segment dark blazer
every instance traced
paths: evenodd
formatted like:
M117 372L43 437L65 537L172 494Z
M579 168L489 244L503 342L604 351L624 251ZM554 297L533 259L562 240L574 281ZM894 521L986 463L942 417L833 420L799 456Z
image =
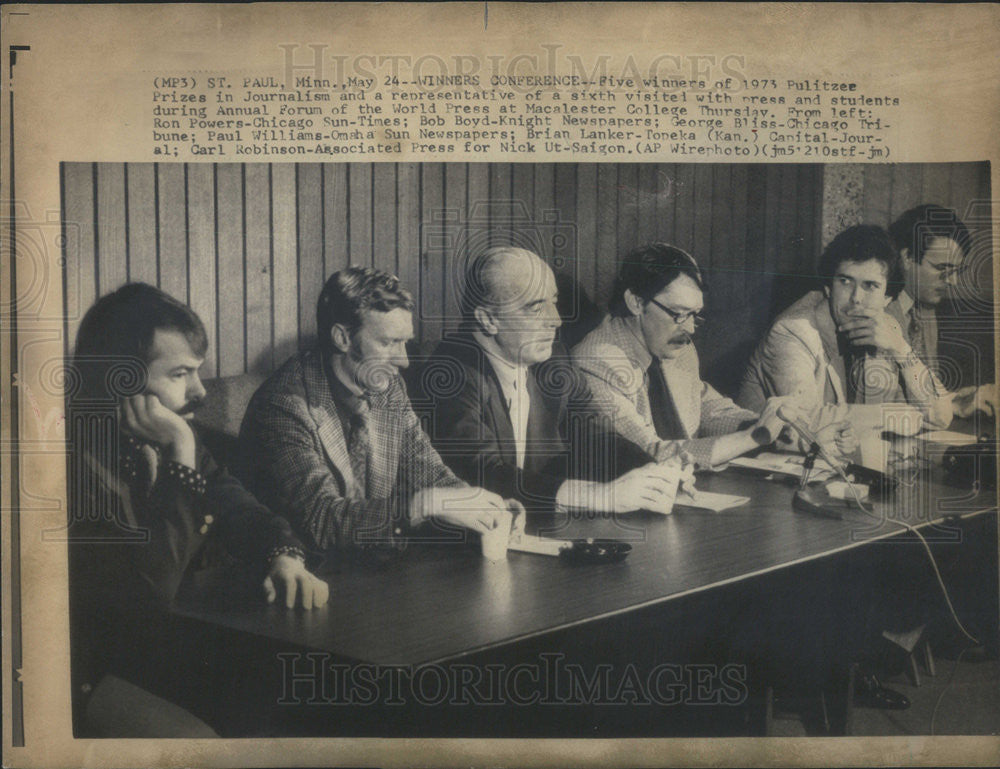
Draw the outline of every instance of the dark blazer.
M75 439L69 459L70 519L64 534L68 543L69 559L73 697L77 719L92 687L108 672L174 700L170 680L189 676L169 667L177 656L167 640L173 622L165 609L198 567L238 559L263 577L269 553L276 547L302 547L286 520L276 517L255 499L232 475L217 465L208 451L198 441L195 465L206 482L204 494L196 493L161 470L148 493L141 482L131 480L110 462L115 459L113 430L106 432L92 446Z
M457 334L442 342L415 377L413 403L440 455L461 479L507 497L515 497L535 510L551 510L558 487L567 479L610 480L628 470L650 462L652 457L633 443L614 434L592 407L590 390L579 371L572 366L564 349L557 345L548 361L528 367L527 385L531 404L528 419L524 469L517 468L513 426L501 387L490 360L469 334Z

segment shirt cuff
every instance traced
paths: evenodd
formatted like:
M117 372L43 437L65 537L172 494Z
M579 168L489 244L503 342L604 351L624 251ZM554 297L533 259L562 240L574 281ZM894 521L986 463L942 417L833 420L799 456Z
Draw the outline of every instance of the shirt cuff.
M180 488L200 497L204 495L207 489L207 480L199 471L180 463L167 459L161 466L160 471L163 477Z

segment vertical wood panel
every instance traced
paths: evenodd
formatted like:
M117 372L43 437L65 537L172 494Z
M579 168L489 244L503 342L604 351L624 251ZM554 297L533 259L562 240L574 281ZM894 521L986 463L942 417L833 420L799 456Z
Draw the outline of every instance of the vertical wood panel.
M639 173L638 166L634 164L628 164L618 167L617 191L618 219L616 251L616 255L624 254L633 249L638 242L639 212L641 191L639 183Z
M863 223L882 224L888 220L891 206L893 175L892 166L881 164L864 166Z
M468 210L464 215L464 244L462 250L462 259L486 249L490 228L490 165L485 163L472 163L467 165L467 188Z
M713 166L709 164L700 164L695 168L694 189L694 231L691 252L696 260L709 275L714 274L715 264L711 226L712 222Z
M349 265L348 245L349 241L348 220L348 184L347 180L348 164L325 164L323 167L324 243L323 257L324 283L332 274Z
M399 255L399 268L398 275L404 288L414 294L417 305L413 314L415 339L419 346L423 336L421 317L422 310L419 296L420 274L420 225L421 213L420 190L420 165L416 163L404 163L399 165L397 177L397 212L398 220L397 247Z
M443 304L443 253L446 246L443 233L446 214L444 196L444 165L440 163L422 164L421 194L423 203L423 212L421 224L421 267L418 303L422 314L422 344L431 347L441 339L442 324L441 311Z
M569 276L575 291L585 290L589 298L593 291L587 286L581 284L581 239L584 224L578 215L576 193L578 166L571 164L555 164L553 168L553 205L556 220L566 229L567 240L553 243L553 263L561 266L561 271ZM574 295L564 306L563 317L571 321L577 317L578 300Z
M159 163L157 167L157 178L159 221L158 239L159 245L159 285L166 293L185 303L189 302L187 259L187 239L185 166L181 164L171 164Z
M63 167L63 185L65 201L64 225L67 286L66 300L67 340L70 346L75 345L77 329L82 316L96 299L96 261L94 247L94 217L93 166L89 163L66 163Z
M97 171L97 242L99 251L101 284L98 288L100 295L114 290L128 281L128 274L126 234L126 206L125 169L122 163L101 163L96 165Z
M127 167L128 231L129 280L133 282L143 282L155 285L158 279L157 268L157 225L155 175L155 163L131 163Z
M391 163L376 163L373 168L373 266L395 275L398 269L398 259L396 251L397 234L396 190L396 165Z
M265 372L270 370L276 362L272 358L274 343L280 338L272 335L272 294L271 211L271 165L263 163L248 163L245 168L245 302L244 307L245 329L245 371Z
M510 225L515 237L513 242L544 255L547 249L547 234L544 229L538 227L540 222L534 215L534 176L531 164L517 163L511 166L512 214L515 218ZM530 233L530 239L523 243L518 242L516 235Z
M675 243L676 237L674 222L676 202L678 194L677 173L677 167L672 164L657 164L656 169L657 180L655 188L656 192L655 213L657 219L654 239L658 242Z
M511 181L512 177L511 164L506 163L489 164L489 192L491 217L490 222L490 228L495 231L500 230L505 230L509 233L512 211L511 205L512 197ZM502 245L501 241L492 245Z
M274 361L279 364L295 352L297 345L298 307L298 291L296 213L297 204L295 166L291 164L274 164L271 168L272 251L273 255L273 330L275 342Z
M887 227L900 215L905 211L924 202L922 198L923 192L923 167L918 164L901 164L893 166L894 174L890 212L889 218L884 222L879 222L883 227Z
M653 163L638 165L637 206L637 227L634 240L638 244L644 244L654 242L658 240L659 215L657 209L659 198L659 166Z
M297 190L299 289L298 339L300 347L311 345L316 337L316 304L324 282L323 165L316 163L298 164Z
M190 276L190 305L204 323L208 340L208 351L202 373L203 377L215 377L218 370L217 329L215 226L214 164L195 163L189 166L187 183L188 257Z
M944 205L941 201L949 201L951 196L950 181L950 164L936 163L925 165L921 198L921 203L932 203Z
M243 240L244 226L243 215L244 211L243 166L232 164L219 164L216 168L216 216L218 264L217 268L218 308L217 324L218 352L218 372L221 377L244 373L244 263Z
M205 319L214 351L205 375L270 370L314 334L315 301L326 277L349 263L372 264L396 272L417 297L416 331L425 349L439 339L446 317L451 325L458 313L459 255L486 247L490 234L537 249L580 286L578 296L566 281L568 320L587 298L606 306L621 253L645 241L666 240L692 252L712 278L707 363L721 366L730 352L752 340L768 319L776 271L810 272L819 224L815 209L823 178L820 166L753 166L697 164L476 164L326 164L190 165L178 165L64 165L67 225L75 219L81 226L68 233L67 251L72 263L82 263L80 294L90 306L98 285L145 277L191 305ZM985 184L978 166L929 168L915 177L912 169L867 169L875 181L866 189L867 209L892 213L904 196L925 197L932 188L960 210ZM102 262L95 263L95 238Z
M350 165L348 172L349 184L348 194L349 216L349 264L359 266L372 266L372 163L359 163Z
M695 209L694 190L694 168L689 165L681 165L676 167L676 177L675 181L676 193L672 244L689 252L693 250Z
M469 234L468 221L468 185L466 164L444 164L444 209L441 224L442 237L441 250L441 291L442 301L439 308L443 318L444 333L455 330L458 325L460 312L458 294L461 289L461 273L464 259L463 254Z
M579 236L577 269L578 281L590 294L594 301L602 304L606 301L606 297L596 295L595 288L597 284L596 275L598 255L598 164L587 163L577 166L577 180L575 205Z
M617 259L621 257L618 247L617 222L619 216L617 188L618 184L618 170L616 166L608 164L599 164L597 174L597 212L596 221L597 227L594 272L595 277L594 292L600 303L606 305L610 296Z

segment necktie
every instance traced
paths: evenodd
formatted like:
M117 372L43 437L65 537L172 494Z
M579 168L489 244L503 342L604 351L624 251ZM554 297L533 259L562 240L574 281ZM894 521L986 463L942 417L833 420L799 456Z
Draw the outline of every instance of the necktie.
M915 354L923 361L927 361L927 346L924 339L923 330L923 326L917 314L916 305L909 310L908 336L910 344Z
M660 359L654 357L646 373L647 384L651 416L654 428L659 438L663 440L678 439L687 437L673 401L668 391L662 370Z
M351 467L357 486L362 495L368 497L368 471L370 444L369 424L370 408L367 398L359 397L354 404L350 420L350 435L348 439L348 452L350 457Z

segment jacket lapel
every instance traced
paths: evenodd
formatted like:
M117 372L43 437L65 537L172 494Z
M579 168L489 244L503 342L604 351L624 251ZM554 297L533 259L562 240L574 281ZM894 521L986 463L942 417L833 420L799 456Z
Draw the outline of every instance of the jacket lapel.
M305 356L303 364L303 376L307 402L310 414L315 422L319 439L333 466L340 474L345 490L357 492L357 484L352 471L346 440L336 408L337 408L329 391L329 384L319 355Z

